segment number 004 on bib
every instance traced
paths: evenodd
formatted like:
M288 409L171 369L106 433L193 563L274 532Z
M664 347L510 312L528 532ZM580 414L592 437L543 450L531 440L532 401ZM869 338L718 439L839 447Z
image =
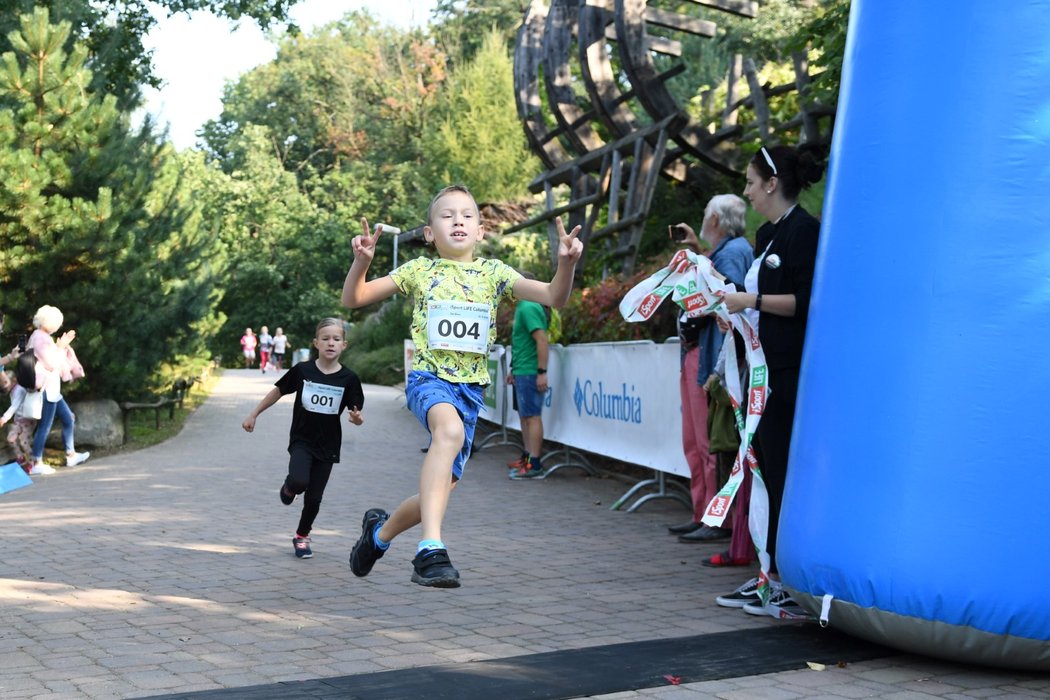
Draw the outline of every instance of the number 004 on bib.
M429 347L433 350L439 349L463 352L484 353L488 352L488 341L490 325L490 305L479 303L441 301L433 301L428 304L427 330Z

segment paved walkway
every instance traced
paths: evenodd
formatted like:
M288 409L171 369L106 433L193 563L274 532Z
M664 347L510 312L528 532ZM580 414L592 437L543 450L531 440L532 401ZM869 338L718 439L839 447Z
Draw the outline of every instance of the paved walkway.
M298 505L282 507L276 493L284 475L291 402L287 397L261 417L252 436L240 430L241 420L268 389L275 376L227 370L210 398L172 441L137 452L96 459L0 497L0 524L5 535L0 567L0 698L130 698L322 678L766 627L780 623L715 606L714 595L735 588L746 572L703 568L698 563L717 546L678 544L663 528L688 516L680 504L653 501L635 513L613 512L607 507L627 489L623 482L566 470L543 482L508 482L504 463L517 455L505 446L476 454L450 505L444 535L465 584L455 591L423 589L409 581L415 532L398 541L366 580L350 575L346 557L359 533L361 513L371 506L392 509L403 496L415 492L425 435L395 389L367 386L364 427L344 426L343 462L336 466L313 536L315 558L297 561L289 541L298 518ZM979 669L902 655L820 671L808 669L617 693L605 698L930 698L1049 697L1050 678L1017 672Z

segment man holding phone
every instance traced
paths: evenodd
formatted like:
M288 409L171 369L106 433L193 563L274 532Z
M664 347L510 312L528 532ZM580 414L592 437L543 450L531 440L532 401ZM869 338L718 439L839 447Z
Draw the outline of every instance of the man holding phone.
M708 401L703 386L712 372L724 337L712 316L690 318L683 313L679 316L678 325L681 353L680 387L683 451L690 469L693 516L689 522L669 527L669 533L679 535L679 541L687 543L701 543L727 539L733 533L727 528L714 528L700 523L709 502L722 486L717 467L717 456L711 453L707 425ZM713 196L705 209L699 238L688 224L680 223L669 227L669 235L672 241L683 244L697 254L701 253L701 239L712 249L710 256L716 271L742 288L743 278L753 259L753 248L743 235L745 231L746 203L739 197L730 193Z

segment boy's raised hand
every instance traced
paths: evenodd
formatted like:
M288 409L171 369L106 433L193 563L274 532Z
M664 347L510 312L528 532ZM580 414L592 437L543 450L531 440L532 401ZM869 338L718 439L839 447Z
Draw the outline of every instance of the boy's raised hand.
M356 236L352 240L352 248L355 258L362 258L369 262L373 259L377 243L382 231L378 226L374 234L370 232L369 226L366 218L362 217L361 221L363 229L363 234Z
M577 237L582 227L578 225L571 230L567 235L564 226L560 216L555 219L557 231L559 236L559 244L558 253L559 263L564 261L574 265L578 262L582 255L583 249L583 244Z

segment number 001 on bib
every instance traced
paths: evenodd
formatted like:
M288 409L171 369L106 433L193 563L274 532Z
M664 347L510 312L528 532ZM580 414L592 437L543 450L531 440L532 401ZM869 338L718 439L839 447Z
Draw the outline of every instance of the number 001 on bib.
M335 386L304 380L302 392L302 406L308 411L321 414L337 414L340 409L344 388L339 386Z
M491 312L489 305L480 303L441 301L433 301L428 304L427 330L429 348L436 349L487 354Z

